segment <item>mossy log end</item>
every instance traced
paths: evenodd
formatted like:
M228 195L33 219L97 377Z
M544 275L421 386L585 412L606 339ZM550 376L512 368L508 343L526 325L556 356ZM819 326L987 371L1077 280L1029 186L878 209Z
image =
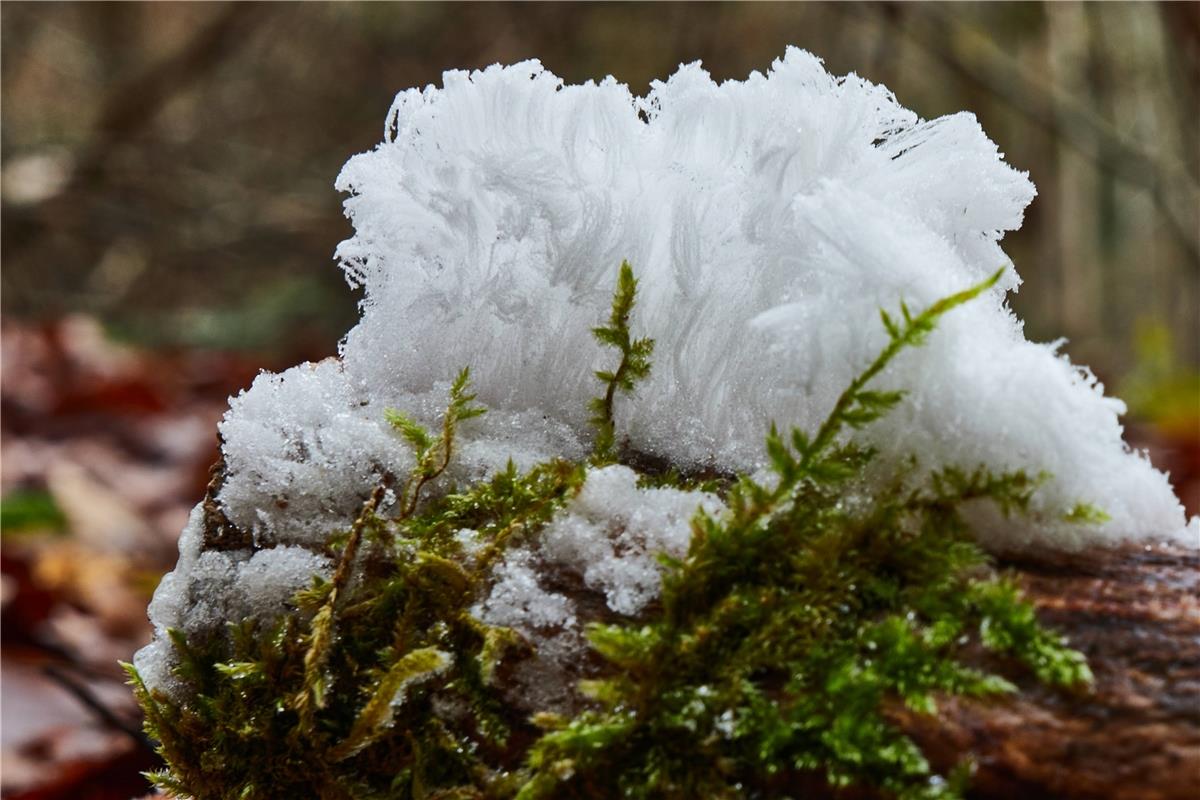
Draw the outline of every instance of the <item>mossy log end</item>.
M935 716L920 715L896 703L888 714L913 738L938 770L949 770L968 753L976 766L968 796L980 798L1112 798L1120 800L1169 800L1193 797L1200 780L1200 552L1180 547L1129 545L1080 553L1036 553L1001 557L997 566L1012 573L1038 609L1041 620L1085 654L1096 678L1092 690L1074 695L1048 686L979 648L968 659L1008 677L1020 688L1016 695L990 699L942 698ZM216 464L206 500L205 548L222 549L250 544L222 514L213 497L222 483L222 464ZM807 796L822 796L821 779L801 778ZM578 586L582 608L590 607L584 588ZM828 796L849 797L871 796L855 791Z

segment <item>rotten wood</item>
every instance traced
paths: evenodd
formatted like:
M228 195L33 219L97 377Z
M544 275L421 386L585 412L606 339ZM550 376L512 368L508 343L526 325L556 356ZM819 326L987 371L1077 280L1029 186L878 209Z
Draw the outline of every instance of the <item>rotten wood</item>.
M1038 608L1040 618L1086 655L1096 678L1092 691L1074 695L1050 689L1017 672L1010 672L1021 690L1011 698L988 701L945 699L934 718L898 711L893 713L936 765L946 767L970 751L977 765L970 796L983 798L1049 798L1133 800L1183 800L1200 794L1200 551L1173 547L1127 545L1121 548L1074 554L1047 554L1009 559L1001 565L1012 570Z

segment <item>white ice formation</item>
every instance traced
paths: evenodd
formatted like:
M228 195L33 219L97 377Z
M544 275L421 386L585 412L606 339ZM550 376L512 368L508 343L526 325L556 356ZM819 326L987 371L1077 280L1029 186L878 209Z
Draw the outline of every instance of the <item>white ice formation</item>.
M926 346L903 354L877 383L910 391L904 405L864 433L889 465L915 453L926 467L947 464L1052 473L1034 499L1034 524L997 524L981 512L976 522L984 543L999 548L1033 544L1070 549L1124 539L1166 538L1183 529L1183 512L1164 475L1122 441L1122 403L1050 345L1028 342L1005 299L1021 282L998 241L1017 227L1036 191L1026 175L1008 166L971 114L922 121L887 90L855 76L833 77L813 55L791 48L767 73L718 84L697 64L685 65L642 98L614 79L569 86L535 62L444 75L443 86L401 92L388 113L381 145L348 161L337 181L356 232L336 252L350 282L365 288L361 320L343 341L341 359L260 376L233 404L221 426L227 475L219 500L229 517L270 554L316 544L347 517L383 471L404 472L411 456L384 421L383 409L396 406L432 422L444 401L446 382L466 364L488 415L467 425L456 480L486 475L511 457L522 467L552 455L579 457L587 448L586 402L598 389L591 371L613 360L588 331L606 312L619 263L627 258L641 281L634 331L657 340L651 377L615 410L618 429L637 450L677 463L750 471L763 464L763 437L770 423L811 429L828 413L838 393L886 342L877 311L905 301L915 309L1008 267L996 289L946 317ZM615 551L570 544L575 531L603 523L572 508L550 530L562 533L562 558L596 560L590 572L617 607L644 601L647 575L621 587L604 576ZM187 552L155 601L156 624L179 610L185 589L203 603L218 590L194 591L197 581L225 581ZM1095 527L1066 524L1062 514L1081 502L1101 507L1111 520ZM498 584L516 591L535 554L515 553Z
M686 554L691 532L690 521L698 507L715 516L725 507L715 495L667 488L638 488L636 472L626 466L615 465L589 471L583 489L540 533L535 541L511 551L497 572L491 595L476 609L478 616L488 623L510 627L532 634L539 628L573 627L578 623L569 598L544 589L538 581L539 575L558 568L580 575L587 588L604 594L607 607L620 614L635 615L658 596L660 581L658 554L681 558Z
M148 686L169 690L176 682L170 671L175 661L167 631L176 628L189 634L219 632L227 624L251 617L266 621L286 611L286 604L297 591L309 585L314 575L329 578L333 567L327 558L301 546L289 545L225 551L204 550L204 513L202 504L194 508L179 540L180 555L174 571L163 576L148 610L154 629L155 639L136 654L134 662Z

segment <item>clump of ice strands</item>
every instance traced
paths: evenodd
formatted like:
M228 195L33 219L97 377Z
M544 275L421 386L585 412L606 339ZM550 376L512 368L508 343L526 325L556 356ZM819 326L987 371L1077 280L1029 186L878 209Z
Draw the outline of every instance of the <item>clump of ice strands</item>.
M380 413L387 406L434 414L450 367L470 363L479 399L495 412L469 433L464 469L483 474L513 457L525 465L547 455L577 456L593 390L590 369L600 358L588 328L607 301L614 266L627 259L638 268L643 332L656 341L655 370L639 388L640 402L618 406L616 422L631 448L680 466L752 471L764 464L760 438L771 423L811 430L830 410L840 390L885 342L877 311L902 299L916 309L1008 266L999 284L879 377L884 388L909 391L903 406L863 436L888 459L918 457L928 466L949 463L1052 474L1033 497L1034 525L976 523L989 545L1079 548L1093 542L1166 535L1183 527L1183 513L1164 477L1122 441L1122 404L1050 344L1029 343L1004 299L1020 280L997 242L1018 226L1035 190L1026 175L1007 165L970 113L922 121L887 90L855 76L834 77L809 53L792 49L766 73L718 84L693 63L638 98L616 80L569 86L534 61L475 72L447 72L442 87L401 92L387 116L383 143L349 161L338 178L356 234L337 249L349 281L365 288L361 322L344 339L341 364L303 365L278 376L264 375L233 406L223 425L228 480L220 498L236 523L283 542L317 540L381 470L402 468ZM1104 507L1109 521L1085 530L1061 520L1078 502Z

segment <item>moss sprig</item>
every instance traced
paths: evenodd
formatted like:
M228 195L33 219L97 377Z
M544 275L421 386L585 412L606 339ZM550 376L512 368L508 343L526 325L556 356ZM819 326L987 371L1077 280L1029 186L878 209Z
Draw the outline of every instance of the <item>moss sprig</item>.
M398 431L414 450L416 461L413 472L400 491L398 519L408 517L415 511L423 488L444 473L451 461L455 434L460 423L487 413L484 407L472 405L477 396L467 391L470 373L469 368L463 368L457 375L450 388L450 401L443 416L442 429L436 439L423 427L404 412L394 409L387 409L384 414L389 423Z
M352 525L332 579L328 581L319 581L304 596L304 602L320 604L311 621L304 661L304 684L295 701L302 726L311 730L315 711L325 706L325 693L328 676L325 672L325 664L334 636L336 611L355 569L357 556L365 531L375 519L375 513L386 491L386 484L375 488Z
M650 359L654 348L654 340L649 338L633 338L630 329L630 318L636 302L637 282L630 264L625 260L620 267L611 306L608 324L592 328L592 334L601 344L617 349L622 356L615 370L597 370L594 374L605 387L604 395L590 400L591 420L595 433L592 461L596 464L612 463L615 459L615 425L613 413L615 397L618 390L628 394L633 392L638 381L648 377L651 367Z

